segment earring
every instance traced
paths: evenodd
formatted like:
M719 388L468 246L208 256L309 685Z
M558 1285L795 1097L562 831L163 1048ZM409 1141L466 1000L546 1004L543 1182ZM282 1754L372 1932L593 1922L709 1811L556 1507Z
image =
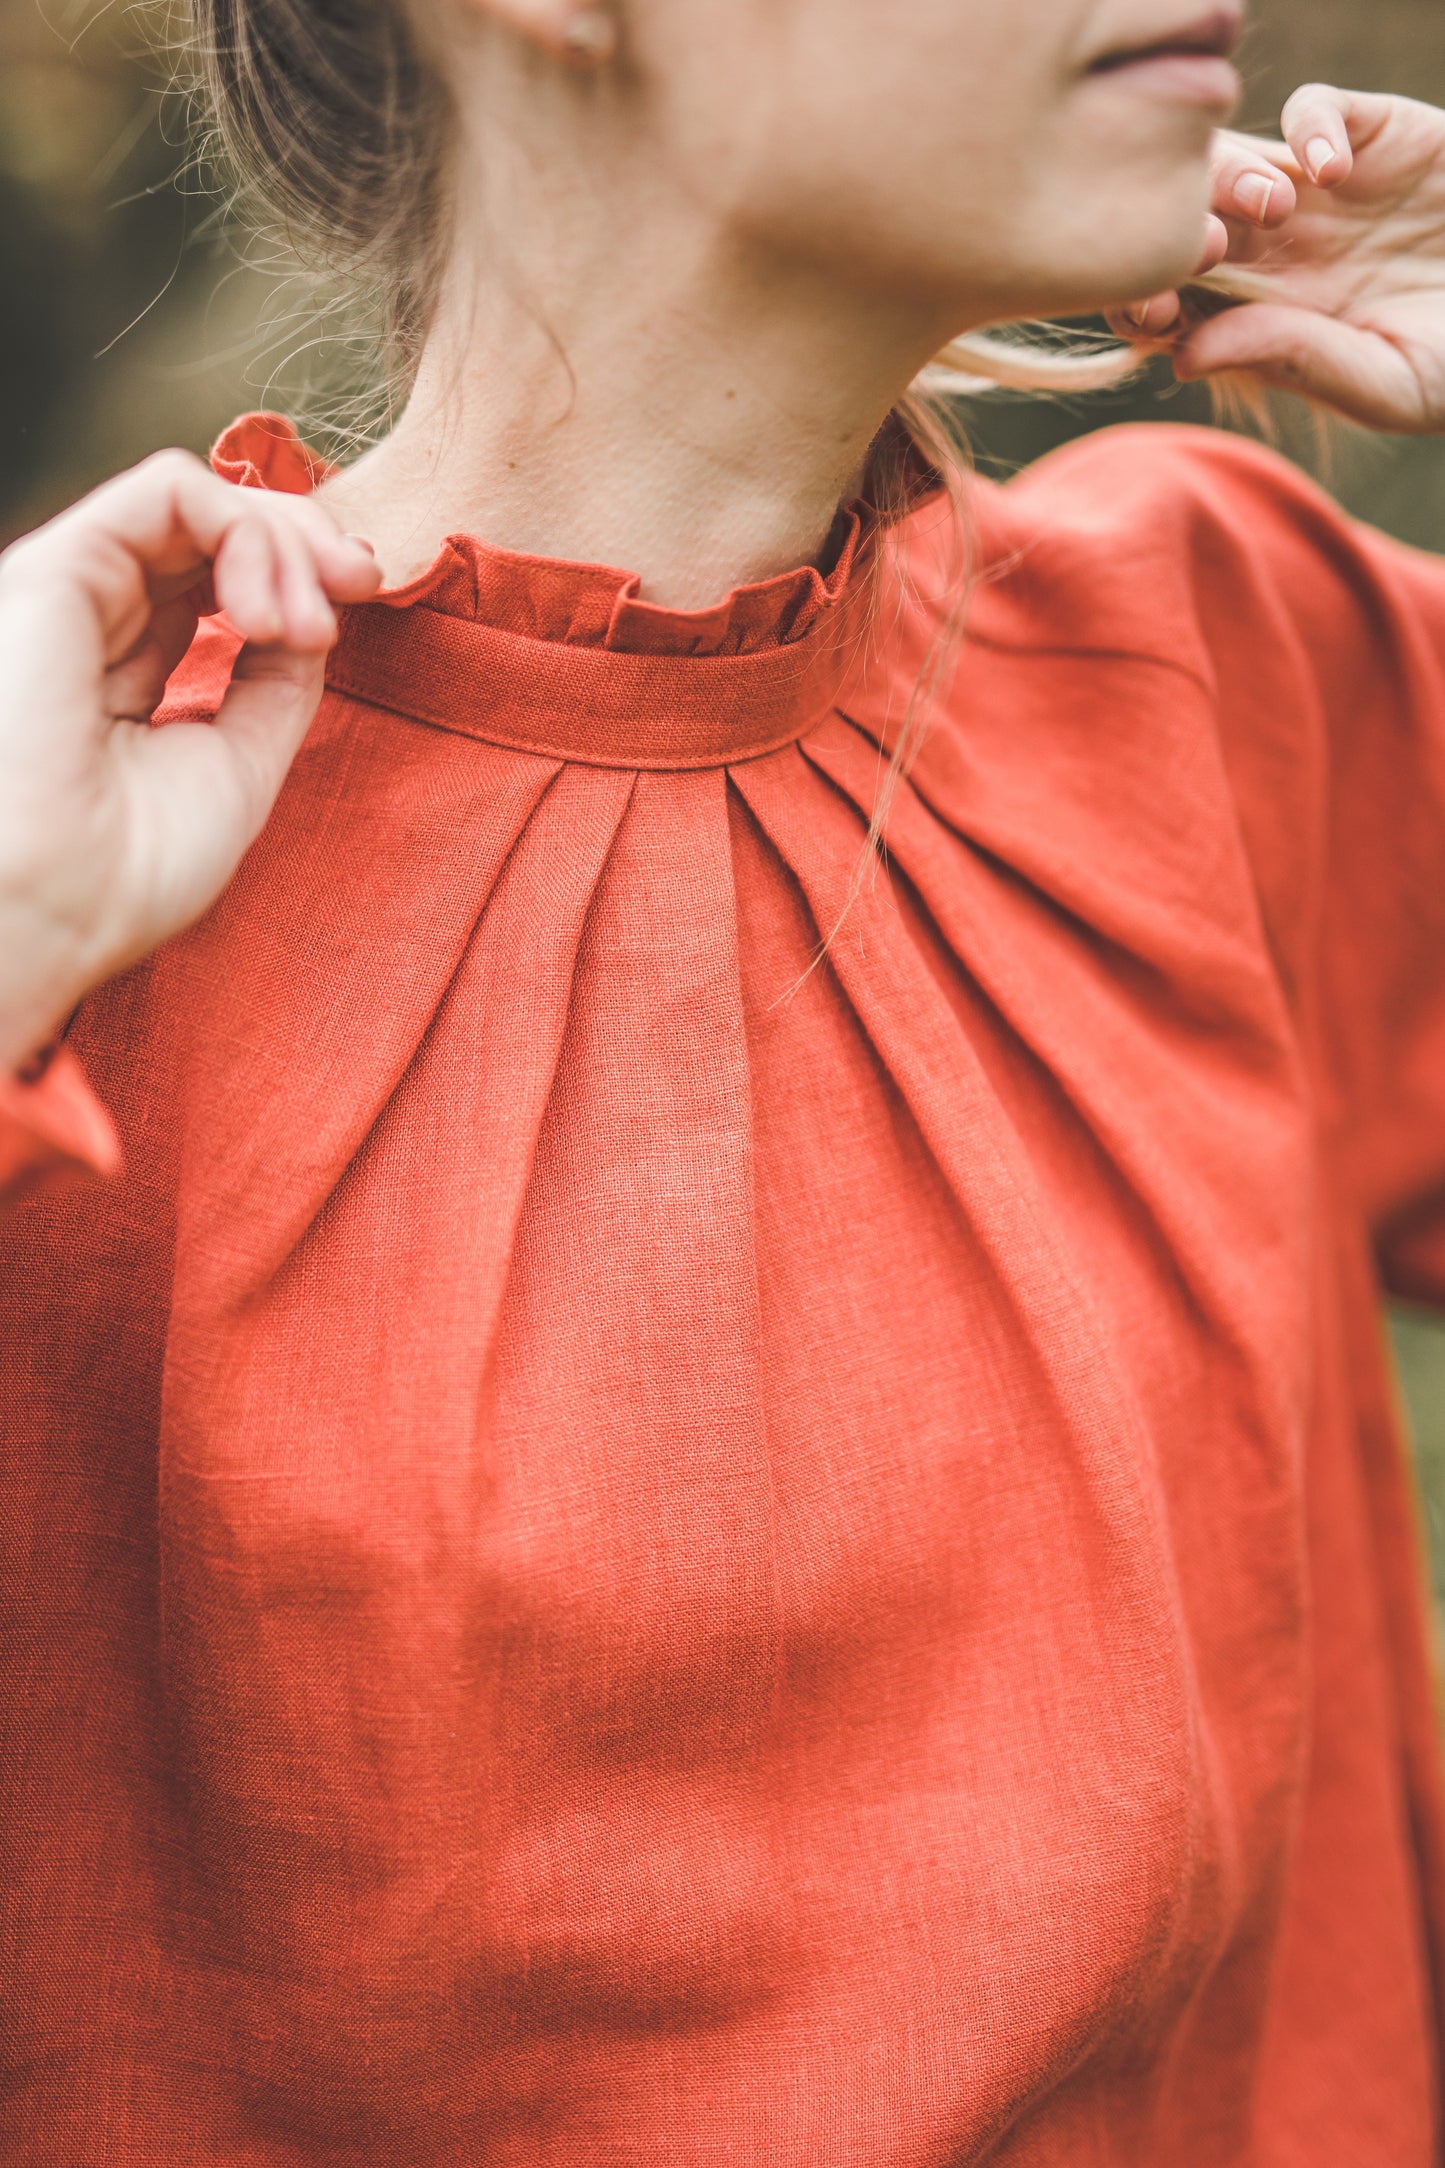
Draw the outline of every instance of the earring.
M571 15L562 32L561 44L568 60L579 67L594 68L603 66L615 55L618 42L618 25L612 13L604 7L590 5L579 8Z

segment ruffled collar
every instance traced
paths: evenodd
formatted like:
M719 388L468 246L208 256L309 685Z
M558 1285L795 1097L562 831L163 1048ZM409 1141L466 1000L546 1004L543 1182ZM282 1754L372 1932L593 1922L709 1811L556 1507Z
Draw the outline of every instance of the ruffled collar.
M603 565L534 556L497 547L464 533L448 536L429 569L403 586L381 591L372 607L423 608L444 616L480 623L521 638L626 654L683 657L744 656L804 639L853 590L870 552L876 520L864 503L854 501L841 510L821 558L827 572L810 565L737 588L712 608L690 611L667 609L641 599L639 576ZM222 434L211 452L211 465L222 478L240 485L309 495L331 471L283 415L257 411L241 417Z

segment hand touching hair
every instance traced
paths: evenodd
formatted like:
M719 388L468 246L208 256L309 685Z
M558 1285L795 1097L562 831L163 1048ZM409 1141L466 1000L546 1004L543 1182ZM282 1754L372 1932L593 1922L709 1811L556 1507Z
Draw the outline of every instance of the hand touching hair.
M1406 434L1445 430L1445 112L1415 101L1311 85L1299 90L1285 108L1279 143L1223 132L1217 140L1213 172L1214 215L1198 295L1236 304L1201 314L1191 293L1167 293L1111 319L1121 335L1150 349L1163 344L1184 381L1243 372L1259 383L1297 391L1369 427Z

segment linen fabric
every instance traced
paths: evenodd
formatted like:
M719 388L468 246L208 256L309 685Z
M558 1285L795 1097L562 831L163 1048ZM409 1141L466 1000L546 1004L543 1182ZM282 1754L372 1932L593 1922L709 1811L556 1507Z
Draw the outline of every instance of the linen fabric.
M50 1076L3 1101L3 1885L0 2165L13 2168L1183 2168L1423 2168L1438 2160L1445 1833L1417 1530L1375 1315L1380 1281L1428 1302L1445 1297L1445 566L1356 528L1271 454L1209 434L1155 427L1106 433L971 501L976 579L961 644L935 647L957 574L937 501L885 534L852 508L824 563L689 615L650 607L621 572L521 558L455 537L424 581L349 614L322 710L263 836L202 924L86 1003ZM319 469L284 423L260 416L222 440L217 470L264 487L310 488ZM888 819L886 868L864 863L866 825L931 649L942 685ZM159 718L214 712L235 642L219 625L199 638Z

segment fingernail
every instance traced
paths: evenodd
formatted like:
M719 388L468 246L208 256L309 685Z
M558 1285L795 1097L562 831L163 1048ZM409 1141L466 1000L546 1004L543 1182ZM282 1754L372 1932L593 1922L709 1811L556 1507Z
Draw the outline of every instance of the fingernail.
M1147 323L1149 303L1126 306L1121 312L1125 319L1136 328L1143 329Z
M344 537L347 541L364 552L370 557L375 558L375 547L366 537L349 533Z
M1326 138L1320 137L1310 140L1305 149L1305 163L1312 179L1318 183L1334 162L1337 154L1334 146Z
M603 7L584 7L573 14L562 33L562 42L569 56L584 65L598 65L610 59L616 50L617 38L616 24L610 13Z
M1263 224L1268 215L1274 189L1273 181L1260 174L1250 174L1242 177L1236 184L1234 191L1235 202L1245 216L1257 223Z

